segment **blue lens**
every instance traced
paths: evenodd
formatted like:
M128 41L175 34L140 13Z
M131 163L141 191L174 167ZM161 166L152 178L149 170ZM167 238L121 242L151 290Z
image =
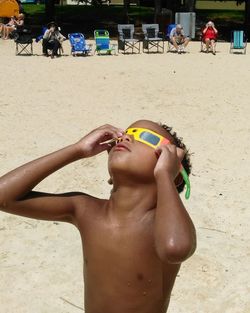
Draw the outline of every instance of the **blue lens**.
M140 135L140 139L144 140L144 141L148 142L153 145L157 145L159 143L160 139L159 137L155 135L145 131L143 131Z

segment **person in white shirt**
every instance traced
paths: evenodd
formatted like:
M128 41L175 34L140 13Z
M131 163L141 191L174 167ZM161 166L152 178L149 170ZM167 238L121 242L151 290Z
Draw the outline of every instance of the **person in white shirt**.
M62 43L66 38L60 33L57 24L54 22L52 22L48 24L48 28L45 32L43 36L43 44L42 42L43 48L43 55L48 56L48 49L51 50L52 50L51 58L53 58L56 56L58 56L58 49L61 47Z
M170 35L170 41L175 48L178 53L185 52L185 49L188 44L190 40L190 38L185 35L183 28L181 24L177 24L176 27L171 30Z

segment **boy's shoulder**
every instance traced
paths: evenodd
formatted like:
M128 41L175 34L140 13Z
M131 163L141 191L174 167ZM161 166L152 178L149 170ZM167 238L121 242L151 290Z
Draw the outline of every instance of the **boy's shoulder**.
M106 199L99 198L92 196L92 195L80 192L76 192L74 196L75 200L74 199L77 215L79 214L82 215L87 210L95 211L96 209L100 209L106 204L108 200Z
M75 198L76 203L81 204L97 205L102 205L108 200L106 199L100 198L93 196L93 195L82 192L73 192L72 194Z

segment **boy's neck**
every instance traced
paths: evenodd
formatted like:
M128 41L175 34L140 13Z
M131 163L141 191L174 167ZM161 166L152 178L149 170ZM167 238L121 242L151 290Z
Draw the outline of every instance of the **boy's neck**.
M131 217L142 217L147 211L151 210L156 207L157 191L155 184L142 184L134 186L136 185L131 186L125 185L117 187L114 187L109 200L107 209L109 214L116 217L116 218L121 219Z

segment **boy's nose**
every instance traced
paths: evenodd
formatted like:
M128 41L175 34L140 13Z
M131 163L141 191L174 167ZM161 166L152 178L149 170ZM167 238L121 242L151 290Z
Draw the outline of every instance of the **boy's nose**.
M127 141L131 142L133 140L132 137L134 136L129 135L125 133L126 134L124 134L120 137L119 137L117 141L118 143L123 141Z

